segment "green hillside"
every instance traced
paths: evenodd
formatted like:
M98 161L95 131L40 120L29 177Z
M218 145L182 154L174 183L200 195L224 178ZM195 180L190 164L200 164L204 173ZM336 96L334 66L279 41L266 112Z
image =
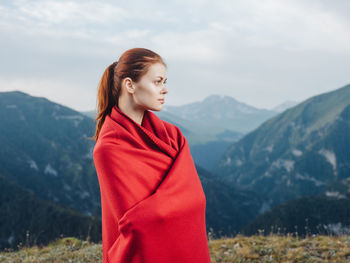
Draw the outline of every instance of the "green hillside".
M321 195L322 196L306 196L293 200L288 201L275 207L271 210L261 215L251 222L240 231L246 235L255 235L259 230L263 230L265 233L269 233L273 229L291 233L296 232L300 235L313 234L321 233L326 234L330 233L335 234L346 234L350 235L350 199L346 198L329 197Z
M232 183L228 182L222 182L219 180L209 172L196 165L197 171L201 181L206 197L206 218L207 230L213 233L217 237L224 235L229 236L233 236L237 234L243 226L244 226L250 221L263 212L264 198L255 192L241 189Z
M92 150L95 143L87 138L93 135L95 124L91 119L71 109L41 97L34 97L19 91L12 92L0 92L0 171L21 186L31 190L40 198L71 207L87 215L97 215L100 211L100 196L98 182L92 158Z
M56 204L55 203L37 198L33 191L27 190L0 174L0 249L11 248L15 249L19 243L31 245L34 244L46 244L62 235L67 237L67 235L85 239L86 237L90 236L91 240L97 241L101 240L101 221L92 217L84 215L68 207Z
M247 189L256 191L267 197L271 206L306 195L316 195L322 192L331 184L349 177L350 169L350 84L331 92L312 97L270 119L229 147L219 162L215 165L213 170L218 177L227 179Z

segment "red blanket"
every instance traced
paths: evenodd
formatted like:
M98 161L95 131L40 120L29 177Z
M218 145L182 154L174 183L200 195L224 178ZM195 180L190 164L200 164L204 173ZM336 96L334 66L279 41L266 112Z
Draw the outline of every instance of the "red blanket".
M182 134L178 127L158 118L156 114L146 110L141 126L121 111L118 107L114 106L110 115L106 117L94 149L93 155L101 192L103 259L103 263L206 263L211 262L209 252L205 220L206 199L192 158L187 140Z

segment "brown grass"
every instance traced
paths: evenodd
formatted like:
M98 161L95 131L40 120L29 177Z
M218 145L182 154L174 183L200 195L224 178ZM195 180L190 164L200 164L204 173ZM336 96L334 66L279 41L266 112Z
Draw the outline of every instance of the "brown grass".
M315 235L304 238L271 234L268 236L259 235L248 237L238 235L233 238L209 239L209 246L212 263L231 262L332 262L350 262L350 236L327 236ZM89 263L95 263L102 262L102 247L101 243L97 244L72 238L62 238L46 246L41 248L37 246L29 247L23 247L18 251L0 252L0 262L8 263L13 262L36 263L45 262L52 263L65 262L76 263L80 262Z

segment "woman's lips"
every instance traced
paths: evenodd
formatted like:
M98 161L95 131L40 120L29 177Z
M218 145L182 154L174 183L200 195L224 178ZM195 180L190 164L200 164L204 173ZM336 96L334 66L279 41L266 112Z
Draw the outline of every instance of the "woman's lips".
M164 99L160 99L158 100L162 103L164 103Z

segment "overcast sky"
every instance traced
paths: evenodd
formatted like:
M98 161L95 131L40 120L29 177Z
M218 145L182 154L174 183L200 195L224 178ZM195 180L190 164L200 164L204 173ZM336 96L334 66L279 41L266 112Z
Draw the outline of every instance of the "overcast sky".
M13 0L1 0L0 8L0 91L20 90L34 96L40 96L80 111L95 109L97 86L103 72L108 65L117 60L125 50L135 47L148 48L160 54L168 65L166 105L179 105L203 99L212 94L229 95L238 100L259 108L272 108L287 100L301 101L318 94L336 89L350 83L350 0L289 1L243 0L212 1L192 0L168 1L79 1L39 0L35 1Z

